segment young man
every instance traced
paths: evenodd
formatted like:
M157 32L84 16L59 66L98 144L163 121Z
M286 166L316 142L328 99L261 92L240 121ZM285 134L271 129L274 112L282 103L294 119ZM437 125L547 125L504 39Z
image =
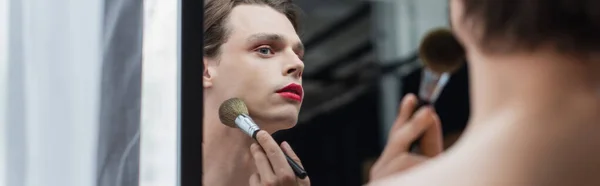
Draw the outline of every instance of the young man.
M203 76L205 96L204 134L203 153L204 185L218 186L265 185L310 185L308 178L302 179L296 178L283 153L282 149L299 163L298 159L287 142L279 145L269 135L276 131L293 127L296 124L303 96L301 85L303 68L303 47L297 32L296 8L289 0L210 0L205 4L204 37L204 57L205 70ZM236 96L244 100L254 121L263 129L257 136L259 145L253 144L254 140L236 128L229 128L220 122L217 110L223 101Z
M556 0L538 1L534 0L518 1L490 0L450 0L452 29L467 51L469 64L472 102L472 111L469 126L457 144L448 151L414 167L372 182L370 185L455 185L468 186L491 185L600 185L600 121L600 35L600 0ZM387 156L406 155L406 150L391 147ZM406 132L408 128L420 128L408 123L401 125L395 133ZM410 140L394 137L389 143L410 144ZM396 160L386 160L380 164L387 164ZM419 162L406 159L411 163Z

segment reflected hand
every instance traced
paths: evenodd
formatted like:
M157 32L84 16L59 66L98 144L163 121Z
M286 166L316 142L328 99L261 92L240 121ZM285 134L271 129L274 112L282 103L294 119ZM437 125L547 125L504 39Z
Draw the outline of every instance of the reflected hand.
M296 177L292 169L288 163L284 154L284 150L288 156L302 167L301 161L299 159L287 142L283 142L279 147L271 135L264 131L259 131L256 137L258 144L255 143L251 145L250 150L256 166L258 173L253 174L250 178L250 186L310 186L310 181L308 177L301 179Z
M409 94L402 100L400 107L398 116L393 126L390 130L388 141L386 146L383 152L370 171L370 180L376 180L402 171L407 169L441 153L443 148L440 120L434 110L428 106L424 106L414 113L418 101L416 96ZM423 153L422 155L409 152L410 145L421 136L420 144L420 148Z

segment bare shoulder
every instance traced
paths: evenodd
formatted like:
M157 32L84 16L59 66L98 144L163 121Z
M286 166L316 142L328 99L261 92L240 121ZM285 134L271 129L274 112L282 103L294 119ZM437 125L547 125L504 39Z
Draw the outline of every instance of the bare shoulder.
M382 180L378 180L367 185L372 186L387 186L406 185L411 186L415 185L422 186L470 186L493 185L501 185L522 186L529 185L521 178L524 172L514 171L510 171L511 167L501 158L502 154L496 153L494 149L488 149L486 146L475 152L475 148L469 147L477 145L476 143L468 146L457 148L425 163L407 171L394 175Z
M387 178L388 179L373 181L369 186L415 185L422 186L452 186L509 185L513 186L538 185L550 186L559 185L600 185L600 158L594 158L600 156L600 149L596 145L600 144L591 141L600 141L598 135L588 135L587 139L580 130L550 129L538 128L534 126L516 128L503 126L502 127L482 129L465 136L458 141L456 145L443 154L417 167Z
M481 176L474 176L476 171L480 175L491 174L493 173L488 170L477 170L479 162L470 160L466 157L462 157L452 152L447 154L446 154L407 171L389 177L385 179L375 181L367 185L370 186L394 186L398 185L417 186L450 186L454 185L467 186L491 185L486 183L494 182Z

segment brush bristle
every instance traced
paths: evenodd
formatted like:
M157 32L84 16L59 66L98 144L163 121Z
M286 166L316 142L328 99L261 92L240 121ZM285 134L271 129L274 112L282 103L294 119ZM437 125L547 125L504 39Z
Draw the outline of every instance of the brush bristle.
M453 33L449 30L444 28L439 28L429 32L423 40L419 49L419 54L421 59L425 66L434 71L440 73L449 72L451 73L459 69L464 62L465 58L465 50L455 37Z
M248 115L248 110L246 105L241 99L237 98L232 98L225 101L220 105L219 110L219 118L222 123L230 127L236 127L235 120L238 116L244 114Z

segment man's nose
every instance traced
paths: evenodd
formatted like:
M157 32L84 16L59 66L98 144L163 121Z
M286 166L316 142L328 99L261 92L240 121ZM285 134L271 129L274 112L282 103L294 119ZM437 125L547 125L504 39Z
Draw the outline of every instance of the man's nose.
M282 72L283 75L286 76L292 76L295 78L300 79L302 76L304 68L304 64L303 61L298 58L298 56L294 55L295 56L291 58L291 62L287 63L285 67Z

